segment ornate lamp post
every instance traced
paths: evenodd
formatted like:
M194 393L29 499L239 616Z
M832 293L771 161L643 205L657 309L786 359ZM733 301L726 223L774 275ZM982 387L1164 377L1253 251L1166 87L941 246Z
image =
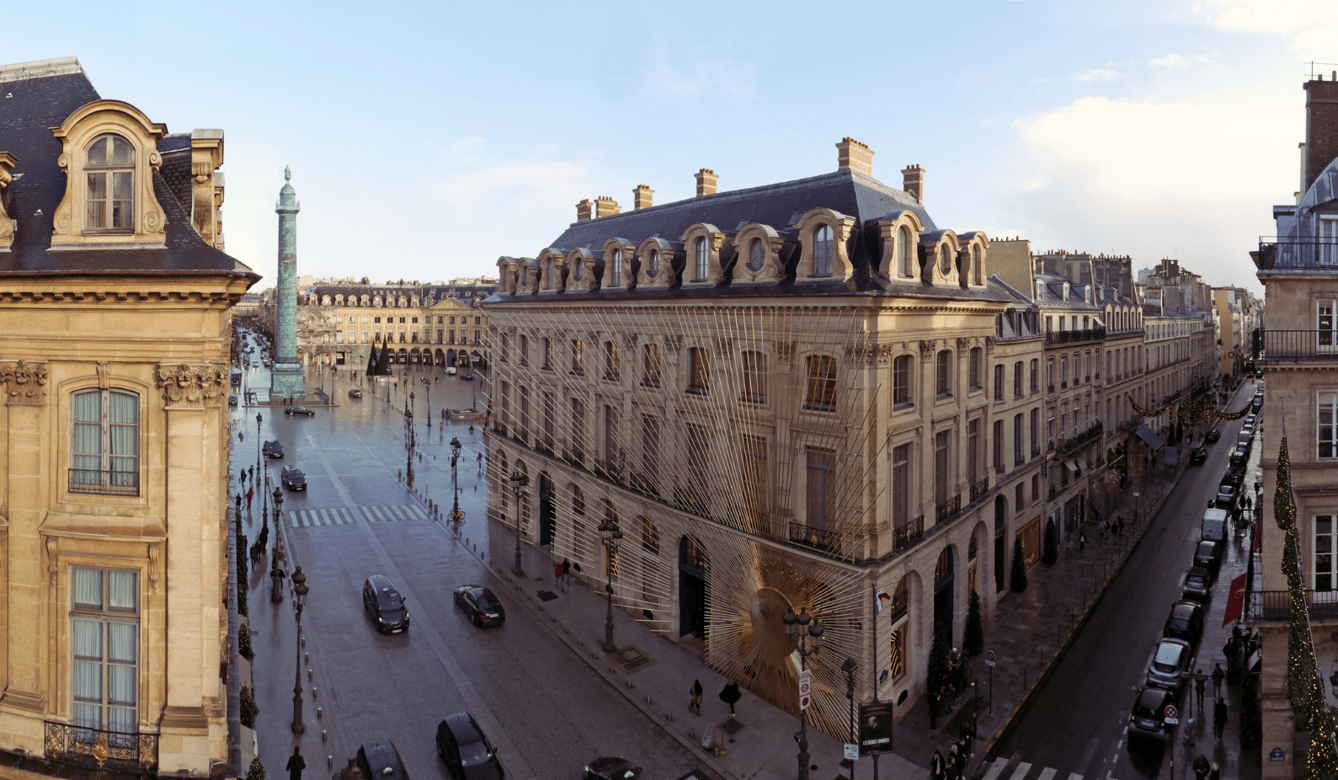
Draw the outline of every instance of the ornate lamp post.
M450 443L452 455L451 461L453 482L453 508L449 516L452 521L458 523L464 516L459 508L458 499L458 489L457 468L458 460L462 449L462 445L457 436L453 438Z
M513 574L520 577L524 574L521 562L520 529L521 499L521 493L528 483L528 475L517 470L512 472L509 478L514 490L516 505L516 535L515 558L513 569Z
M605 632L605 637L602 650L607 653L612 653L616 651L613 636L613 622L612 601L613 591L611 580L619 542L623 535L616 521L613 517L606 515L598 528L598 532L606 547L606 572L607 576L606 587L607 602Z
M302 720L302 699L303 689L301 683L302 635L301 616L309 589L305 584L307 578L298 565L293 573L292 578L294 585L294 600L296 607L297 631L297 645L293 720L291 729L294 734L303 734L305 729Z
M262 470L261 431L261 427L263 420L263 416L259 411L256 416L257 428L256 442L257 450L257 471Z
M427 411L427 426L430 430L432 419L430 405L430 395L431 383L427 377L422 377L422 384L426 387Z
M404 413L407 457L406 470L407 483L410 489L413 485L413 456L415 444L415 433L413 427L413 412L411 407L414 397L412 391L406 401Z
M840 668L846 677L847 691L848 698L850 705L850 736L849 743L854 745L857 741L854 696L855 681L854 676L857 669L857 665L852 658L847 657Z
M809 655L817 654L821 648L823 629L821 624L811 619L805 609L797 616L789 608L782 618L788 640L795 647L801 658L801 671L806 671L806 660ZM799 740L798 767L798 780L809 780L809 757L806 729L806 719L803 708L800 712L801 729ZM808 641L811 637L811 650Z
M281 488L276 487L273 492L275 520L275 551L272 557L272 563L270 575L272 579L272 589L271 602L276 603L282 602L282 580L284 575L280 566L284 556L282 549L282 537L280 530L281 507L283 500Z

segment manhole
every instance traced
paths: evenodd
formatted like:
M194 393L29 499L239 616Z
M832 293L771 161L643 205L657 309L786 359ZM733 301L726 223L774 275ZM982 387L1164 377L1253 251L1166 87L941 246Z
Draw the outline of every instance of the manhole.
M720 728L724 731L731 737L735 736L740 731L745 728L745 724L743 724L733 717L730 717L721 724Z
M625 671L630 672L636 671L651 663L651 659L636 648L632 646L628 646L618 650L613 656L614 661Z
M540 600L545 602L557 599L558 597L556 594L550 591L539 591L538 596Z

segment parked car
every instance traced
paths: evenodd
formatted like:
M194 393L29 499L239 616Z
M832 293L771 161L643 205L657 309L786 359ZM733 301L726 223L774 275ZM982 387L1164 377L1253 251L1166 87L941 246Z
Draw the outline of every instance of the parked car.
M1196 447L1191 451L1190 458L1190 464L1201 464L1205 462L1207 458L1207 450L1203 447Z
M385 575L377 574L366 578L363 587L363 598L365 610L377 621L377 631L392 633L407 630L410 623L410 618L402 596Z
M383 738L361 745L357 753L356 762L364 778L376 780L409 780L401 758L392 741L388 739Z
M500 625L505 622L505 612L501 603L488 588L476 585L461 585L454 590L454 601L470 618L475 625L480 626Z
M1212 574L1209 570L1198 567L1192 567L1186 572L1182 590L1182 599L1197 601L1202 604L1206 604L1210 597L1212 582Z
M1182 687L1193 653L1190 643L1184 640L1172 638L1162 638L1157 644L1149 661L1146 676L1146 686L1157 687L1178 693Z
M1229 484L1234 486L1239 489L1244 479L1244 469L1229 469L1224 474L1219 483L1221 485Z
M602 757L585 764L583 780L639 780L642 776L642 768L621 757Z
M448 366L445 373L449 376L453 376L457 375L457 366Z
M503 780L504 773L493 748L471 715L466 712L449 716L438 724L436 740L438 754L445 763L450 777L454 780Z
M282 459L284 455L283 449L281 443L277 440L270 440L265 442L262 447L262 451L265 456L272 459Z
M1263 401L1263 397L1262 393L1258 393L1253 397L1252 407L1254 411L1258 412L1262 409Z
M1244 446L1237 446L1229 458L1229 467L1234 470L1244 470L1247 465L1249 457L1249 449Z
M1236 503L1238 491L1235 485L1228 482L1226 482L1219 485L1215 499L1215 504L1220 507L1231 509Z
M286 488L292 491L306 491L307 485L304 473L295 467L289 467L285 466L281 471L281 481Z
M231 394L228 399L228 405L231 407L236 407L238 404L238 398L236 394Z
M1201 635L1203 626L1203 608L1198 602L1182 600L1174 603L1164 625L1163 636L1185 640L1196 644Z
M1165 722L1166 706L1176 704L1176 698L1172 692L1154 687L1149 687L1138 692L1132 708L1129 723L1129 737L1141 736L1169 743L1172 733L1171 728Z
M475 379L475 375L471 372L467 372L459 378L466 381L471 381Z
M291 406L285 408L284 413L288 416L300 415L311 416L315 416L315 411L301 406Z
M356 399L360 399L363 397L363 393L361 389L353 388L348 391L348 397Z
M1218 542L1210 540L1201 540L1196 546L1193 558L1193 566L1207 569L1216 574L1220 567L1222 547Z
M1205 433L1205 443L1211 444L1212 443L1216 443L1220 438L1220 432L1215 429L1211 429Z

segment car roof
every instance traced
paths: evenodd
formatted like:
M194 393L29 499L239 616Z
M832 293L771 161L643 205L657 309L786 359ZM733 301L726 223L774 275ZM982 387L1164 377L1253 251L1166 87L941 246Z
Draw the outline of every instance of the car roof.
M1194 611L1201 611L1201 606L1196 602L1185 600L1176 601L1172 606L1172 615L1176 614L1177 612Z
M367 582L377 589L388 588L394 588L387 575L381 574L375 574L367 577Z

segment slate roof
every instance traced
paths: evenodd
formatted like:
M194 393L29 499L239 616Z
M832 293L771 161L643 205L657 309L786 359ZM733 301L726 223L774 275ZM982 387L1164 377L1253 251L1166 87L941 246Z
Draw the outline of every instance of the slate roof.
M0 149L17 157L13 180L3 192L7 212L19 225L10 252L0 252L0 273L15 274L207 274L236 274L259 279L250 268L206 243L192 227L187 204L182 204L160 172L153 176L154 192L166 216L165 247L152 249L135 248L50 251L54 212L65 194L66 178L58 163L63 144L50 132L78 108L101 98L85 74L75 66L75 71L0 83ZM158 148L172 152L183 143L189 148L189 135L166 135Z

